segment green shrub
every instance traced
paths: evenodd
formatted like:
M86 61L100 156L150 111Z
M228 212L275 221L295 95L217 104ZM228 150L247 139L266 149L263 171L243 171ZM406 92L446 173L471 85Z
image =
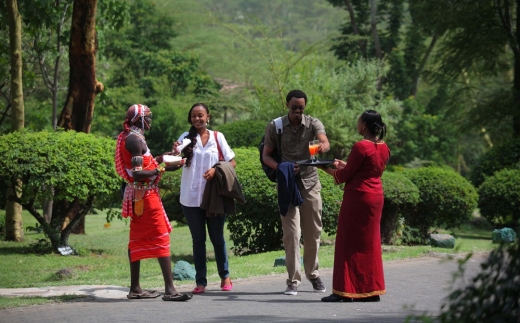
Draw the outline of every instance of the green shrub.
M477 187L483 183L486 177L491 176L497 171L507 168L520 168L520 142L515 138L496 146L495 146L482 156L479 160L477 166L472 170L470 180Z
M282 249L282 229L277 206L277 201L276 184L269 181L263 172L258 159L258 150L254 148L242 149L244 148L235 148L237 166L236 169L238 178L241 184L246 201L244 205L237 205L237 214L230 215L228 218L228 228L230 232L230 237L234 244L234 252L239 255L251 253L258 253L262 252Z
M494 175L486 178L479 188L479 198L478 205L482 216L495 225L502 225L515 226L520 224L520 169L504 169L494 173Z
M400 244L412 246L419 245L428 245L429 241L428 237L424 237L424 235L416 228L414 228L410 226L405 223L404 222L404 218L399 219L403 221L400 225L400 230L402 231L402 235L401 235L399 240Z
M237 166L236 171L246 199L246 204L237 206L238 213L228 217L228 225L234 245L234 252L239 255L277 250L283 249L282 242L283 234L278 210L276 184L269 181L263 172L258 159L258 150L254 148L235 148ZM336 231L337 216L339 212L342 191L340 187L335 185L331 176L321 173L320 179L322 183L323 211L322 219L325 232L332 234Z
M43 228L46 235L51 241L54 249L58 247L67 245L69 235L75 224L92 209L94 203L98 209L115 204L111 197L117 196L120 185L120 179L115 171L114 162L114 157L115 140L72 131L55 131L31 132L23 130L3 135L0 141L0 184L4 187L15 187L17 178L22 181L22 195L16 201L32 214ZM51 223L47 223L39 211L44 200L53 198L53 215ZM65 217L70 211L74 207L74 217L69 224L62 230L61 226ZM54 191L42 187L52 187Z
M519 322L520 314L520 248L518 242L508 245L503 245L492 251L486 261L481 264L481 272L467 284L463 275L463 268L460 269L464 287L458 289L452 292L442 306L439 322L443 323L504 322Z
M398 232L400 224L400 214L413 210L419 201L419 190L413 182L401 173L397 172L397 173L385 171L382 177L382 181L384 190L384 204L381 221L381 239L383 244L395 244L398 237L403 234Z
M412 227L418 229L423 238L427 238L431 227L443 227L447 229L458 227L470 218L477 204L478 195L474 187L464 178L455 172L435 167L424 167L426 168L409 169L403 172L419 189L420 200L415 211L411 212L406 212L403 214L406 224Z
M178 170L174 172L164 172L159 183L159 187L161 191L161 198L163 206L170 221L175 221L179 223L186 224L186 221L181 207L180 200L180 185L182 173L182 170Z
M263 121L256 121L240 120L230 123L224 124L219 126L217 130L225 135L226 139L231 148L248 147L258 147L259 144L267 126L267 122Z
M339 213L341 206L343 198L343 190L344 184L336 185L333 177L320 170L319 172L320 180L322 187L321 195L322 197L322 221L323 229L327 234L332 235L336 234L337 230L337 225Z

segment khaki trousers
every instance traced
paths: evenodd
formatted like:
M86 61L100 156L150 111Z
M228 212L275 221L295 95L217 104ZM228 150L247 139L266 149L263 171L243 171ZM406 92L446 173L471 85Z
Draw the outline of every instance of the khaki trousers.
M321 218L322 212L322 201L320 193L321 189L321 184L318 180L315 185L307 190L302 185L298 185L304 201L302 205L296 208L292 203L286 216L281 216L283 232L283 241L286 257L285 261L288 274L287 285L294 285L299 286L301 283L300 242L300 238L303 234L304 253L303 257L305 276L310 279L316 279L319 275L318 253L320 242L320 237L322 229L322 222Z

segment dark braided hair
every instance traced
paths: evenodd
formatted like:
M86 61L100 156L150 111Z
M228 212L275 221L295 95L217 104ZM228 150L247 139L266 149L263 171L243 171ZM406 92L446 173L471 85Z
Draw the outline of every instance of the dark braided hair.
M197 140L197 133L196 128L192 125L189 130L188 134L185 138L191 139L191 143L184 148L182 152L183 152L183 157L186 158L185 166L190 168L191 164L191 161L193 157L193 148L195 147ZM194 108L199 106L203 107L206 111L209 116L209 108L203 103L195 103L190 109L188 115L188 123L191 124L191 113Z
M365 110L360 117L361 121L365 122L367 127L371 134L377 135L379 140L382 140L386 134L387 130L386 124L382 121L382 117L377 111L373 110Z

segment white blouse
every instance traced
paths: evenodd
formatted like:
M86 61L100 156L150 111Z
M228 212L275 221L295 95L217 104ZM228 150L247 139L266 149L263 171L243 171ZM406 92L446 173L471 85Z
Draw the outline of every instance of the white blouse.
M209 139L205 146L202 147L200 135L197 134L197 141L193 149L193 155L190 167L183 166L180 190L180 203L185 206L190 207L200 207L205 187L207 181L203 178L203 174L209 169L213 167L219 161L217 145L215 139L214 131L209 130ZM236 156L229 146L223 134L218 131L217 136L222 153L225 161L230 161ZM187 131L179 137L178 141L182 141L188 134Z

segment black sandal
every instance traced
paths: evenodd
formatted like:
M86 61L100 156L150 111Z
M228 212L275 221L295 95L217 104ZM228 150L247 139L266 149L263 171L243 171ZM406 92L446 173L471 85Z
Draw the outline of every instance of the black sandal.
M321 301L324 302L353 302L353 300L352 298L344 297L339 295L333 294L330 295L322 298Z
M169 294L171 295L165 295L161 298L165 301L187 301L191 299L192 299L193 295L183 294L177 294L173 295Z
M128 299L146 299L159 297L161 294L154 290L152 291L144 291L141 293L134 293L130 292L127 296Z

